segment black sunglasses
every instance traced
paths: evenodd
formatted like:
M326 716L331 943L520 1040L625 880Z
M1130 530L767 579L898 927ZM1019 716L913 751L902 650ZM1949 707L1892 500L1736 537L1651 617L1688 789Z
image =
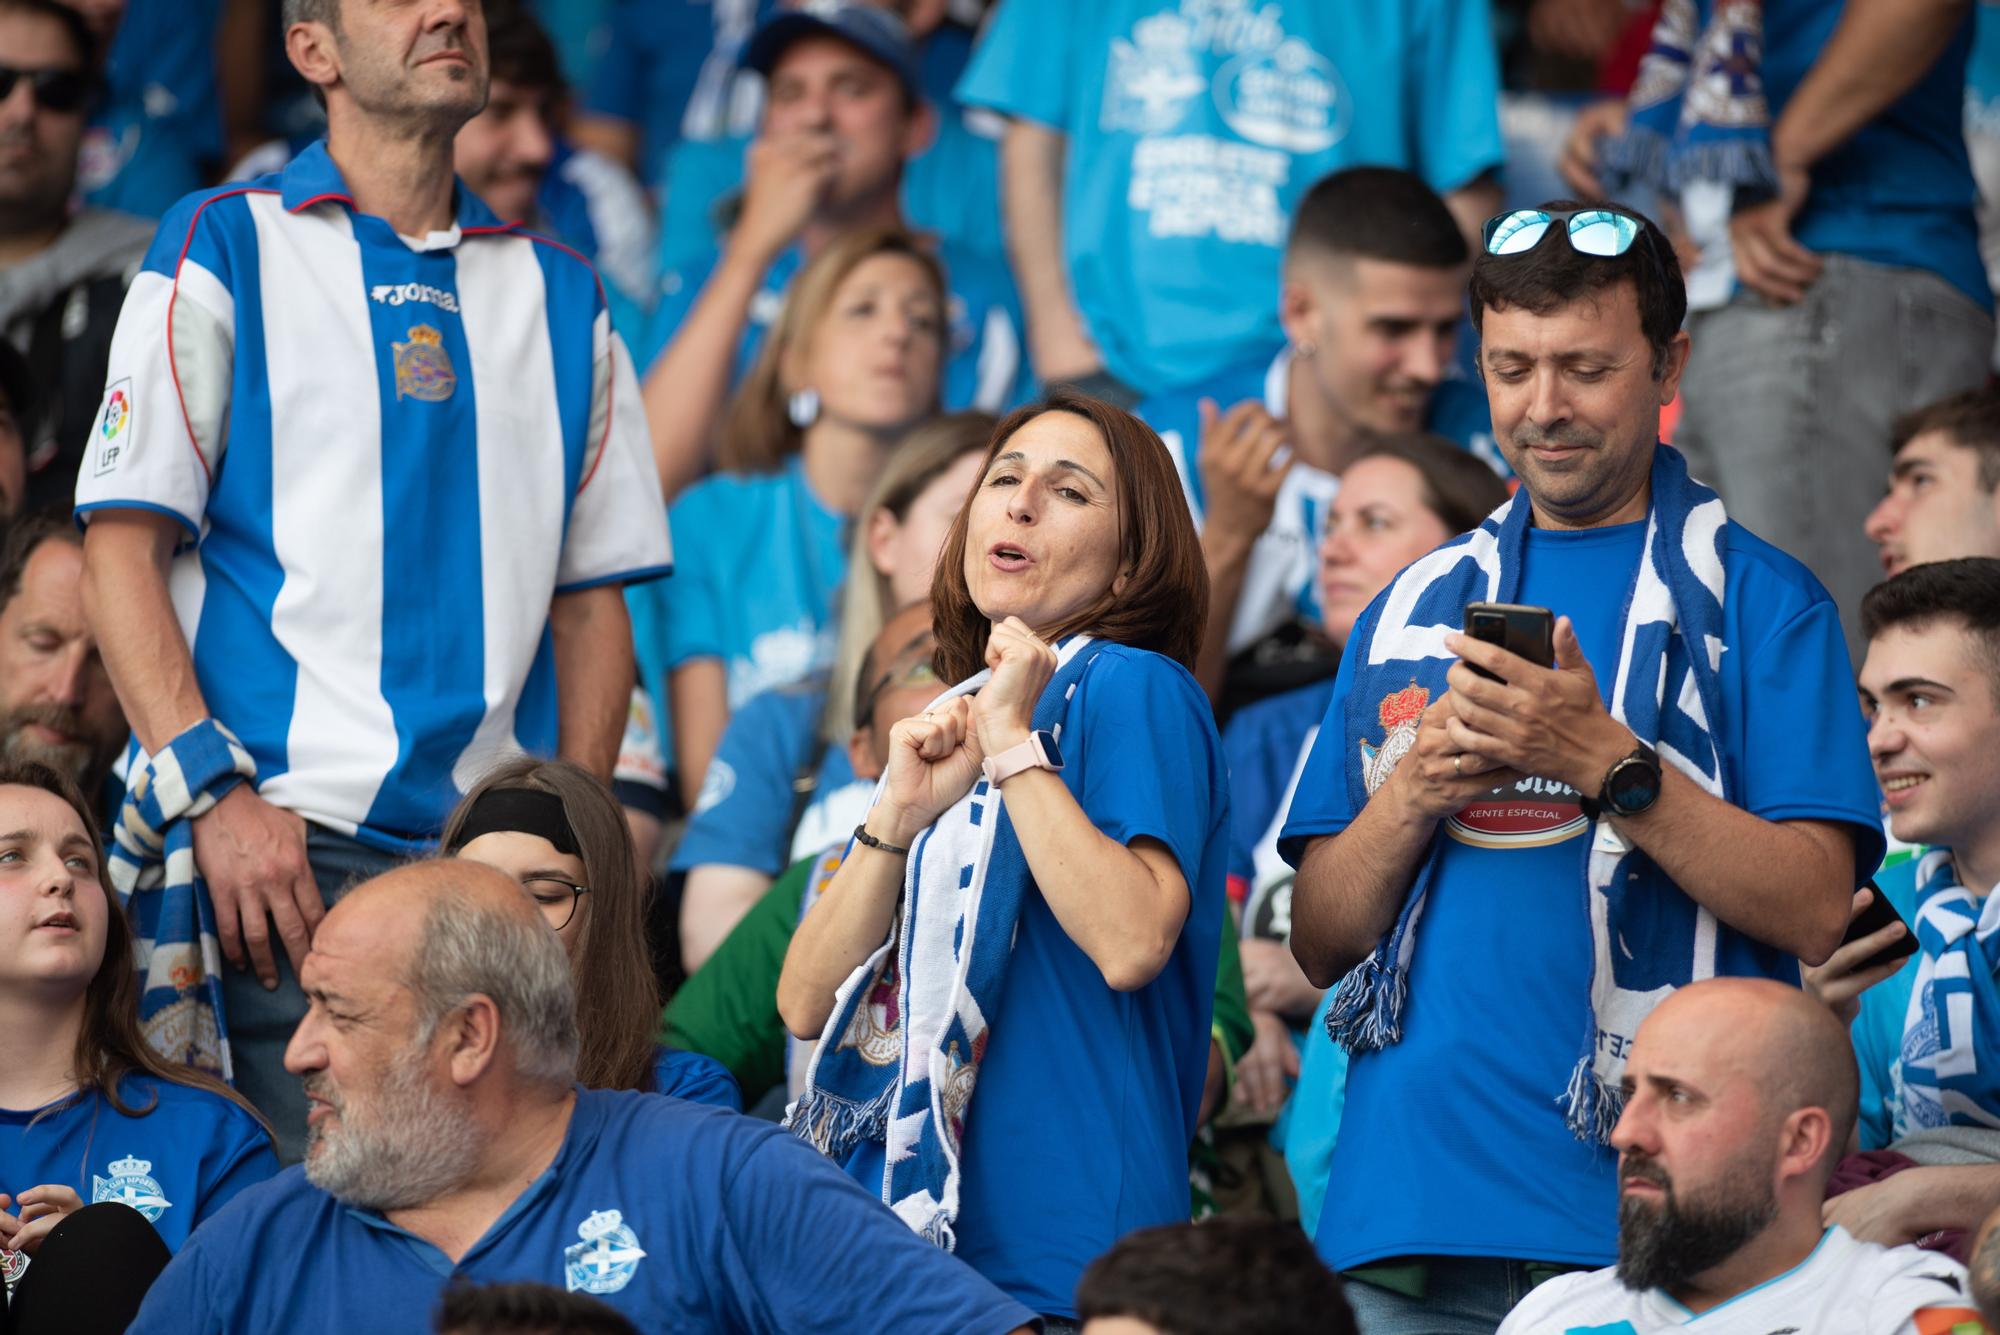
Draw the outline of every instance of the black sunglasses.
M95 81L88 73L66 69L38 69L32 70L0 65L0 102L10 97L19 81L25 78L29 81L36 103L44 109L61 113L73 112L82 108L94 91Z

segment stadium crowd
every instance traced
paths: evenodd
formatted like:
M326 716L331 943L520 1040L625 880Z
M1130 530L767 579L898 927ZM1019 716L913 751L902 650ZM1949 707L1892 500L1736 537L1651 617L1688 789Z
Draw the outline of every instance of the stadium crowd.
M0 0L0 1333L883 1331L1154 1333L1959 1335L2000 1329L2000 894L2000 0Z

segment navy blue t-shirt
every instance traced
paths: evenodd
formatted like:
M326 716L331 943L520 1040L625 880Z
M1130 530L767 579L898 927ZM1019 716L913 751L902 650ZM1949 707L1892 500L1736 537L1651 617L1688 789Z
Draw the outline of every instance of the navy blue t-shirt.
M455 1264L436 1247L371 1212L347 1207L308 1182L300 1166L241 1196L213 1227L199 1231L156 1281L131 1329L134 1335L214 1335L250 1331L308 1335L429 1335L436 1302L449 1282L533 1282L585 1293L617 1309L645 1331L848 1332L1009 1332L1032 1317L956 1259L925 1242L810 1148L771 1124L659 1095L579 1089L570 1125L555 1160Z
M1586 828L1573 789L1531 778L1472 803L1442 824L1443 856L1418 929L1400 1042L1350 1059L1344 1112L1317 1236L1320 1253L1337 1269L1393 1257L1452 1255L1508 1257L1599 1266L1616 1255L1615 1154L1574 1139L1560 1100L1577 1059L1589 995L1593 951L1585 910ZM1856 884L1876 867L1882 848L1876 792L1836 606L1800 564L1732 523L1726 528L1725 634L1718 741L1736 775L1738 804L1764 820L1831 820L1850 826L1858 846ZM1572 617L1602 694L1612 690L1621 618L1643 545L1643 523L1574 532L1530 529L1518 600ZM1345 727L1353 664L1367 648L1351 644L1281 837L1280 849L1295 865L1307 837L1340 832L1353 817L1343 762L1358 741ZM1798 980L1796 960L1724 928L1719 972Z
M118 1088L123 1103L141 1113L127 1116L96 1090L81 1092L42 1109L16 1110L0 1108L0 1192L16 1198L31 1186L58 1185L70 1187L86 1205L113 1200L131 1205L150 1221L170 1250L178 1249L199 1224L213 1215L240 1192L277 1174L279 1167L270 1136L250 1113L216 1093L138 1074L124 1076Z
M1187 1157L1207 1067L1214 979L1220 945L1227 839L1227 780L1208 702L1186 670L1160 655L1113 644L1098 653L1078 685L1061 738L1065 783L1098 830L1122 845L1149 836L1170 848L1191 892L1190 914L1160 975L1136 992L1114 991L1087 954L1067 934L1038 890L1025 896L1005 986L967 1116L955 1253L1006 1292L1042 1314L1071 1315L1081 1270L1121 1236L1136 1228L1187 1220L1190 1208ZM849 1166L865 1183L881 1182L881 1144L869 1142L873 1153Z

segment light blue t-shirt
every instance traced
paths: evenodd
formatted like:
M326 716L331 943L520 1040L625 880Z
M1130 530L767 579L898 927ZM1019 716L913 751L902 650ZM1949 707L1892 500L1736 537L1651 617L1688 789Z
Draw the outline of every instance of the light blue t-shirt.
M1908 1009L1922 956L1911 955L1901 969L1860 995L1860 1009L1850 1029L1860 1075L1860 1143L1863 1150L1880 1150L1893 1142L1900 1102L1899 1070ZM1874 883L1908 928L1914 928L1917 887L1915 881L1917 858L1879 871Z
M936 251L948 284L948 342L940 389L941 400L948 410L976 408L1002 413L1027 398L1030 374L1025 355L1018 301L1005 263L942 238ZM681 326L721 257L713 248L662 279L661 296L636 357L641 368L653 366ZM787 288L804 263L803 251L797 245L782 253L767 272L761 289L751 302L738 347L734 373L736 380L746 373L782 307Z
M678 563L676 579L628 589L638 661L647 687L659 690L667 672L695 658L721 658L728 676L728 705L733 711L762 690L797 679L829 665L834 647L833 619L837 593L845 573L844 518L825 507L809 488L800 456L792 456L778 472L763 474L714 474L686 490L668 507Z
M997 9L958 91L959 100L1057 129L1067 136L1062 203L1065 262L1077 307L1113 374L1145 395L1204 379L1282 339L1277 317L1280 259L1294 208L1309 185L1335 169L1366 164L1408 167L1442 192L1461 187L1505 160L1497 119L1497 67L1487 0L1407 0L1394 4L1329 3L1320 0L1097 0L1009 0Z
M1099 831L1122 845L1148 835L1170 848L1191 892L1190 912L1169 961L1154 981L1133 992L1117 992L1063 928L1038 890L1025 895L1004 989L967 1117L955 1254L1006 1292L1042 1314L1070 1316L1083 1267L1132 1229L1187 1220L1190 1206L1187 1158L1207 1066L1214 981L1220 943L1228 830L1226 772L1207 700L1188 672L1160 655L1114 645L1097 654L1078 685L1063 734L1064 782ZM881 1183L882 1145L870 1140L848 1168L864 1183Z
M1945 278L1985 310L1993 310L1993 298L1979 254L1975 208L1978 197L1965 146L1964 125L1967 59L1974 43L1970 15L1947 47L1917 83L1811 168L1810 193L1792 231L1807 250L1845 254L1879 264L1928 270ZM1762 76L1773 117L1778 116L1826 46L1846 7L1821 0L1764 0Z
M123 1078L119 1094L128 1107L150 1110L134 1117L121 1112L96 1089L75 1095L47 1108L25 1110L0 1109L0 1192L13 1197L34 1186L59 1185L72 1188L86 1205L115 1200L132 1206L149 1220L170 1250L178 1250L195 1228L244 1190L276 1175L280 1168L269 1135L248 1112L217 1094L136 1073Z
M823 677L762 691L731 714L670 867L682 872L710 864L748 868L775 877L795 860L792 851L799 843L791 823L798 800L793 784L809 765L816 779L812 800L799 813L798 827L812 824L818 832L803 840L812 849L825 848L830 838L846 838L845 823L829 831L812 817L815 809L857 785L845 745L828 745L819 734L828 695ZM866 809L868 785L861 785L862 812Z
M1572 789L1531 779L1468 805L1441 827L1442 857L1416 938L1402 1039L1378 1051L1352 1056L1317 1241L1322 1255L1338 1270L1388 1258L1462 1254L1602 1266L1616 1257L1616 1156L1572 1137L1560 1101L1576 1061L1588 1003L1593 953L1583 891L1588 829ZM1882 848L1877 796L1836 607L1799 563L1731 523L1725 530L1724 638L1716 735L1740 806L1765 820L1832 820L1850 826L1858 845L1857 884L1876 868ZM1518 601L1570 616L1603 695L1612 690L1621 617L1643 545L1644 523L1580 531L1529 530ZM1297 791L1279 848L1295 866L1307 837L1337 833L1351 821L1344 757L1361 739L1348 734L1346 709L1354 662L1368 647L1350 643L1326 718ZM1722 928L1718 972L1798 981L1797 960Z
M1030 1314L954 1258L920 1238L802 1142L769 1123L659 1095L577 1089L573 1116L554 1160L455 1263L441 1250L376 1213L344 1205L308 1182L299 1166L240 1196L214 1227L200 1230L155 1282L131 1330L134 1335L228 1335L248 1331L311 1335L430 1335L436 1303L449 1283L536 1283L594 1296L646 1331L839 1332L882 1330L1002 1335L1030 1321ZM867 1257L893 1284L857 1280L855 1257Z

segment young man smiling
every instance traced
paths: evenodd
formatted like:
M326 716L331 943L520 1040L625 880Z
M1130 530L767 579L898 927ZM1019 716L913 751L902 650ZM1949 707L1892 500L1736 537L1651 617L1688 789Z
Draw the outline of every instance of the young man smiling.
M1871 968L1859 968L1885 946L1906 938L1906 928L1892 924L1843 947L1822 968L1806 970L1806 982L1851 1025L1862 1074L1860 1145L1865 1150L1892 1149L1914 1165L1829 1201L1827 1217L1865 1239L1894 1245L1954 1230L1973 1230L2000 1202L2000 1164L1993 1159L1990 1128L2000 1121L2000 904L1991 893L2000 882L2000 558L1967 558L1913 566L1869 592L1861 608L1868 649L1858 685L1870 722L1869 745L1896 838L1925 846L1919 857L1882 873L1877 884L1917 939L1916 954Z

